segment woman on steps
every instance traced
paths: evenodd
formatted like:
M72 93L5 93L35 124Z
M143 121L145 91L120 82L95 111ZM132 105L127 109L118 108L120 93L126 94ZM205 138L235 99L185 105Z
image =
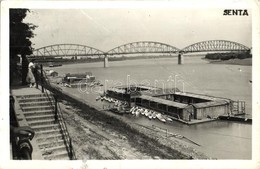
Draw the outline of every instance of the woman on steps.
M35 69L34 60L31 60L28 66L28 71L27 75L26 80L30 85L30 88L35 86L35 78L33 73L34 67Z

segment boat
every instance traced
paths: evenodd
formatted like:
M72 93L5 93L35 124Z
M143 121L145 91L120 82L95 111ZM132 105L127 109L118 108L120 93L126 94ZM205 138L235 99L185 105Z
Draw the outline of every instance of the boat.
M157 113L156 116L158 119L162 117L161 114L162 113Z
M135 114L137 116L139 116L140 115L140 111L138 109Z
M153 112L152 114L152 118L155 119L156 117L156 112Z
M96 101L99 101L101 98L101 96L98 96L96 99Z
M59 64L51 63L50 62L49 67L58 67L63 65L61 64Z
M147 111L147 115L148 117L152 115L153 114L149 111Z
M148 116L149 114L149 112L147 111L145 111L145 116Z
M156 116L159 120L165 123L166 121L166 120L162 115L161 113L158 113Z
M183 136L178 134L177 133L176 138L183 138Z
M171 118L167 117L166 116L166 120L172 122L173 120Z
M112 101L110 102L115 103L115 100L113 99L110 100Z
M167 121L163 118L159 118L159 120L165 123Z
M66 83L65 84L64 86L67 87L71 88L71 85L70 85Z
M132 107L130 110L131 113L135 108L136 107Z
M144 115L145 115L145 112L142 108L141 110L141 114Z
M153 119L153 114L151 112L149 116L148 116L150 120Z
M134 109L134 111L133 109L131 113L134 115L137 110L138 109Z

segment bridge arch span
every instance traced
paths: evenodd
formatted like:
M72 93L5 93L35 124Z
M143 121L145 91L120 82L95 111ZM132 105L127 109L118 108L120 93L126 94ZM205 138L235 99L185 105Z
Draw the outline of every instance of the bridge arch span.
M89 46L77 44L55 44L53 45L45 46L34 50L33 52L33 56L38 57L57 57L62 56L60 57L67 56L100 56L104 55L104 52L100 50Z
M195 43L184 48L179 52L182 52L187 53L198 52L202 52L219 51L246 51L250 50L250 48L246 46L236 42L225 40L209 40L207 41L203 41Z
M139 41L137 42L133 42L122 45L119 46L112 49L107 52L108 55L115 55L130 54L134 54L153 53L176 53L180 50L179 49L175 47L164 43L151 41Z

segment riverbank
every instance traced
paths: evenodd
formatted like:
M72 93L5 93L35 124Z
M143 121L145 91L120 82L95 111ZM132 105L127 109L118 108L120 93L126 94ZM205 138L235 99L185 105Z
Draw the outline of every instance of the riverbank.
M224 64L239 65L248 66L252 66L252 58L248 58L244 59L238 59L222 60L214 60L206 59L206 60L210 62L208 63L217 64Z
M112 160L127 159L208 159L205 155L199 153L194 149L181 144L181 143L176 140L163 137L160 133L155 134L148 130L138 126L129 125L118 119L113 117L101 117L104 112L96 111L97 116L89 115L86 110L82 110L75 105L71 105L65 102L67 110L64 111L64 115L70 135L73 139L73 146L78 159L96 159L101 160L108 159Z
M179 140L173 137L165 137L163 132L156 132L144 128L133 123L129 123L119 116L107 111L102 111L95 107L91 106L82 99L76 98L68 93L64 93L59 90L61 98L66 98L62 102L61 106L63 110L68 129L73 142L73 146L78 159L208 159L208 157L183 143Z
M193 149L185 146L176 141L165 138L159 133L155 135L149 131L143 130L139 127L128 124L119 117L111 115L111 112L97 110L98 108L90 106L82 100L79 99L72 96L68 93L62 92L56 85L47 85L46 87L51 91L57 94L60 102L59 106L62 110L64 119L70 136L71 137L74 151L78 160L88 160L92 159L99 160L109 160L132 159L206 159L206 156L198 153ZM20 93L26 91L30 93L32 92L41 93L39 89L24 87L26 88L19 88ZM35 142L34 147L37 154L39 152L37 144ZM64 100L60 100L61 98L65 98ZM172 144L168 144L170 140Z

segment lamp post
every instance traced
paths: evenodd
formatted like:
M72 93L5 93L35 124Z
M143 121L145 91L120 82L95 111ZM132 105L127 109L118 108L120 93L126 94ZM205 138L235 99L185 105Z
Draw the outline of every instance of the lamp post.
M178 75L176 73L174 80L175 84L174 93L176 93L176 79Z

